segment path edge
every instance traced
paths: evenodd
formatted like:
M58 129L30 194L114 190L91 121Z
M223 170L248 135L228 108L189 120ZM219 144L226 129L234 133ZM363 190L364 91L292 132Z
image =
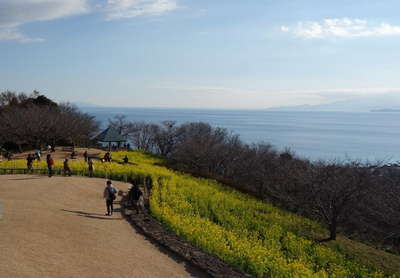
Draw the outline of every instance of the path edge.
M179 237L174 233L168 230L152 216L146 211L142 213L138 214L133 213L133 211L127 208L126 196L121 199L121 212L124 218L129 222L143 234L160 245L177 255L194 266L202 270L210 276L218 278L250 278L253 277L236 269L219 258L214 255L205 252Z

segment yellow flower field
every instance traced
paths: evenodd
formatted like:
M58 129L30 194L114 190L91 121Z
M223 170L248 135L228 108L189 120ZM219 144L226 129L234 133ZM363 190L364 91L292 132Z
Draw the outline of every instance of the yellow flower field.
M150 209L152 214L169 229L190 242L208 252L216 255L227 262L256 277L275 277L279 278L304 277L400 277L400 274L391 276L360 265L349 258L343 253L311 240L312 236L324 234L325 230L316 222L282 210L208 179L196 178L189 175L176 172L155 164L163 161L140 151L113 153L113 160L121 161L126 154L135 165L123 165L115 162L111 163L95 162L94 176L126 181L135 178L151 177L152 185L150 200ZM70 167L75 175L87 175L87 165L83 162L71 162ZM0 162L0 168L26 168L26 161L11 161L9 162ZM40 163L35 162L34 168L46 169L45 161ZM55 169L62 169L62 161L57 161Z

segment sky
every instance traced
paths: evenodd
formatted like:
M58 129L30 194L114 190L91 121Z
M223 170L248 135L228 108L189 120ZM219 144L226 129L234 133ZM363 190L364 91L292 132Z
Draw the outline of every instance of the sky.
M8 90L28 93L37 90L58 101L83 102L106 106L134 107L209 108L234 109L262 109L272 107L321 104L352 99L400 94L400 50L400 18L398 14L400 2L396 0L342 0L328 1L306 0L130 0L0 0L0 91Z

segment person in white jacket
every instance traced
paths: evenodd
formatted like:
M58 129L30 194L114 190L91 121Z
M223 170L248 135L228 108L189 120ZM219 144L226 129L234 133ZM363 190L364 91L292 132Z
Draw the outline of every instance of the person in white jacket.
M116 187L113 186L111 181L109 179L106 183L106 186L103 193L103 196L106 201L107 212L106 215L111 216L113 212L113 202L116 198L117 194L118 191Z

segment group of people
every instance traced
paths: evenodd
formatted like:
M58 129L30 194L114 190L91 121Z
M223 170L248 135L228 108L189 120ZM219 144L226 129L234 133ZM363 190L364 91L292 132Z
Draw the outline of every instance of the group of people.
M130 188L128 196L128 200L129 204L131 204L136 211L137 215L138 214L144 209L144 195L138 184L133 184L132 182L132 187ZM103 193L103 196L106 201L106 207L107 211L105 215L110 216L112 216L114 210L113 205L113 203L116 198L116 194L118 193L118 189L114 186L110 180L106 181L106 186Z
M26 159L27 167L27 168L30 173L33 169L33 164L34 160L41 161L41 152L37 151L35 154L29 153ZM53 158L52 158L51 154L47 154L46 159L47 166L48 170L48 176L51 177L53 176L53 168L55 163ZM68 159L66 158L64 162L64 172L66 176L68 174L70 177L72 173L71 171L68 163Z
M144 200L143 193L138 184L132 182L132 186L129 192L128 197L128 202L133 206L137 213L143 210L144 206ZM107 208L106 216L112 216L114 210L113 206L113 202L115 201L118 190L112 183L109 179L106 183L106 186L103 193L103 196L106 201L106 210ZM48 176L51 177L53 176L53 172L54 160L51 155L52 154L47 154L46 159L48 170ZM63 164L64 175L71 176L72 172L69 166L69 161L66 157ZM32 165L35 158L32 154L28 154L27 161L28 170L32 170ZM93 163L90 157L87 162L89 166L89 176L93 176L93 169L94 171Z
M40 150L38 151L37 152L28 154L27 159L26 157L27 163L27 169L30 171L32 171L33 167L33 163L35 160L40 161L41 161L41 154Z
M31 172L33 168L33 164L34 160L41 161L41 153L42 152L38 151L33 154L29 153L26 159L27 163L27 169ZM88 164L88 172L90 177L93 177L94 171L94 164L92 159L93 158L89 157L87 150L83 154L84 161ZM49 149L49 152L46 157L46 161L50 178L53 174L54 160L51 155L51 149ZM66 157L63 163L63 167L64 175L69 175L70 177L72 172L69 166L69 159ZM112 157L110 152L106 152L104 156L101 160L103 162L112 162ZM126 154L122 160L124 165L129 163L129 159ZM74 159L77 157L77 153L73 150L69 158Z
M127 198L128 202L136 211L136 213L140 213L144 208L144 196L143 192L140 187L137 183L132 182L132 185L129 191ZM107 180L105 190L104 188L103 196L106 202L106 209L107 211L105 215L110 216L112 215L114 210L113 203L115 200L118 193L118 189L114 186L110 180ZM29 153L26 159L27 163L27 169L32 172L33 166L33 162L36 160L40 161L41 155L40 151L33 154ZM46 156L46 162L48 170L48 176L52 177L54 173L53 169L55 162L50 152ZM86 150L83 155L85 160L88 164L88 168L89 176L93 177L94 168L93 159L89 157ZM65 158L63 165L63 171L65 176L71 176L72 172L69 163L69 159ZM111 155L108 151L104 157L104 161L111 162ZM128 158L126 155L123 159L124 164L129 162Z
M39 151L34 154L30 153L26 158L27 168L30 173L33 169L33 162L36 160L40 161L41 159L41 152ZM48 177L52 177L54 173L53 168L55 164L55 162L53 158L49 152L46 156L46 162L48 170ZM69 163L69 159L67 158L66 157L63 163L63 174L66 176L71 176L72 174L71 167L70 169ZM93 162L91 158L85 159L85 160L88 164L88 168L89 176L93 178L94 166ZM85 152L86 154L87 156L87 152ZM76 154L75 152L74 157Z

